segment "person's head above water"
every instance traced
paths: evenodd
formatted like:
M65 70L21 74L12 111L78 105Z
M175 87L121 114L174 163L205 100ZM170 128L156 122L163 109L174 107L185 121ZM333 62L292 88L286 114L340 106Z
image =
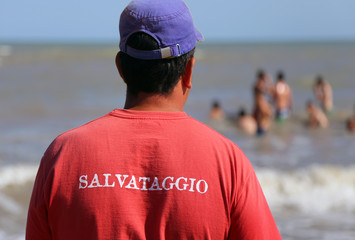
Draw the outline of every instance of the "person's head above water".
M246 111L244 107L243 107L239 109L238 113L238 117L242 117L246 116Z
M284 73L281 71L280 70L277 74L277 81L284 81L285 79Z
M117 56L116 61L118 67L121 75L127 85L128 94L136 95L140 92L161 94L166 95L170 93L184 73L186 67L190 59L193 58L196 42L204 40L201 33L195 28L191 14L187 6L182 0L132 0L121 14L119 26L120 34L120 51Z
M220 108L220 104L219 101L216 100L212 102L212 108L216 108L214 109Z

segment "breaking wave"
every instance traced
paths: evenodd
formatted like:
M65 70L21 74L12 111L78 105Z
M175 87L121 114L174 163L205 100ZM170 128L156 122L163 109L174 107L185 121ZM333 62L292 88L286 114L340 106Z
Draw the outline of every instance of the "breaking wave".
M266 169L256 169L257 175L263 189L265 195L270 205L271 209L279 209L292 210L306 212L319 212L319 213L332 211L337 212L355 212L355 166L346 167L342 167L330 165L314 165L306 168L285 171Z

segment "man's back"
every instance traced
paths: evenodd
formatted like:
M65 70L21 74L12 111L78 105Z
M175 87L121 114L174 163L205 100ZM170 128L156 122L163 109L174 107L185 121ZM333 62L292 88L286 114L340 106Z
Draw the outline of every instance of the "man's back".
M242 152L230 141L182 112L147 112L124 110L115 110L106 116L59 136L51 145L43 157L30 204L27 237L55 239L228 239L279 239L280 237L250 163ZM48 222L37 221L41 214L48 216Z
M196 42L204 39L195 27L189 9L182 0L132 0L121 13L119 26L120 32L120 50L116 56L116 65L119 73L128 87L124 107L130 110L116 110L101 118L59 136L47 150L41 162L33 192L28 215L26 235L28 239L197 239L280 239L279 234L252 167L242 152L230 141L185 114L184 107L192 87L192 74L195 61L194 52Z

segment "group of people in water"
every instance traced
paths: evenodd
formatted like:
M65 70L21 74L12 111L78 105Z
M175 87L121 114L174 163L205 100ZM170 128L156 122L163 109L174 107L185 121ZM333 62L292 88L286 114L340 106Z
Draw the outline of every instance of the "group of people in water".
M248 114L244 108L241 108L237 117L237 124L240 129L249 134L252 135L256 134L261 135L269 130L273 121L283 122L291 116L293 109L293 97L292 90L285 80L285 76L283 72L278 72L274 83L271 77L262 70L257 71L256 80L253 87L253 97L254 101L252 113ZM331 84L324 80L322 76L317 76L313 87L313 91L315 95L316 102L309 100L306 104L306 110L308 114L308 118L306 122L306 126L312 128L320 127L323 128L327 128L329 124L328 116L332 114L333 108L333 96ZM210 113L210 119L225 119L225 114L218 102L216 100L212 106ZM349 131L355 132L355 105L354 108L354 115L347 121L346 126Z

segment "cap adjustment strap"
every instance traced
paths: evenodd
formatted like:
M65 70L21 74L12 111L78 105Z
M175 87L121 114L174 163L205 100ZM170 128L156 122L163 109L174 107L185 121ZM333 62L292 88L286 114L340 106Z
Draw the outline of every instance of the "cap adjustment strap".
M150 51L142 50L135 49L129 46L126 46L126 52L129 56L140 59L162 59L181 56L181 51L180 46L181 45L177 44L175 45L166 47L161 49L151 50Z

